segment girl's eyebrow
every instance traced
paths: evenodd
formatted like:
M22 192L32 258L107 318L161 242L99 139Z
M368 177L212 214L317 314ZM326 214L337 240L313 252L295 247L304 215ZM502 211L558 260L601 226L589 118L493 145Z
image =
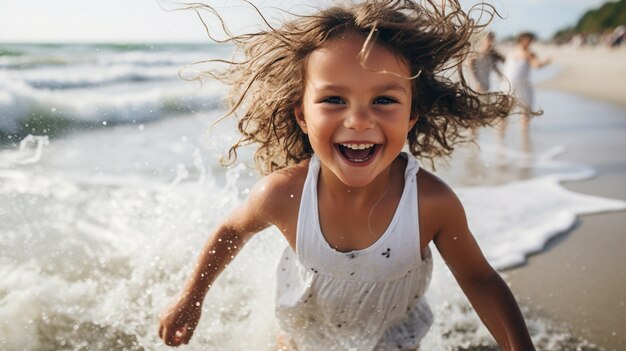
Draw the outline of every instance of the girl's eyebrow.
M376 87L376 90L381 91L397 90L407 93L407 91L404 86L396 82L392 82L392 83L381 85L380 87Z

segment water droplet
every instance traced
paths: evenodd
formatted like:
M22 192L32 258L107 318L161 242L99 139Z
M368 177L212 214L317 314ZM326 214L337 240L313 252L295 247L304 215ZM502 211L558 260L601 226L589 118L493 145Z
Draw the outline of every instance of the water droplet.
M107 125L107 121L102 121L102 125L106 125L105 126Z

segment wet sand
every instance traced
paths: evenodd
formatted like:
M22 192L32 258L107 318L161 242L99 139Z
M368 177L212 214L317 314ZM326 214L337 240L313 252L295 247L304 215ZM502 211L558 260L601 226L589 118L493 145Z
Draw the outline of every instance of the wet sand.
M551 241L544 252L531 256L525 266L507 271L504 275L521 304L529 307L534 312L570 326L573 333L607 350L626 350L626 254L626 211L581 216L574 228ZM536 152L554 145L563 145L568 150L557 159L590 165L598 172L597 176L589 180L565 183L566 188L581 193L617 199L626 200L626 91L626 50L612 52L602 49L596 50L550 49L541 52L541 56L549 56L563 69L556 77L540 84L537 93L537 103L546 113L531 124L532 147Z

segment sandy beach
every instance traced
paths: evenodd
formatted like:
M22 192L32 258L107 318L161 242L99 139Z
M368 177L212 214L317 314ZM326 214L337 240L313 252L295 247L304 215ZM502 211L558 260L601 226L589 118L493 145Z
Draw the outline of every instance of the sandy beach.
M562 69L561 73L557 78L538 84L538 88L544 89L565 91L618 105L626 110L626 59L626 50L623 46L617 49L611 49L603 46L599 47L578 47L566 46L558 47L537 45L535 52L541 59L550 58L555 65Z
M562 145L568 150L557 158L560 160L586 164L597 170L597 175L589 180L564 183L565 187L576 192L617 199L626 200L626 138L626 49L612 50L601 48L537 47L536 51L539 57L549 57L560 70L556 77L538 84L537 105L545 110L545 115L532 122L531 131L534 152L556 144ZM532 256L524 266L506 272L505 276L521 303L554 320L563 322L572 328L572 332L607 350L626 350L626 274L623 269L626 264L626 257L623 253L626 243L626 211L582 216L574 228L551 241L542 254ZM541 105L548 99L563 102L555 106Z

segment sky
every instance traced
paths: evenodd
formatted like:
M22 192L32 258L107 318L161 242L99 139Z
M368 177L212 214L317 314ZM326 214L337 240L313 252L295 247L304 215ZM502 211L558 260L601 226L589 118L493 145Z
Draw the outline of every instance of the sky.
M0 0L0 42L62 42L197 42L206 40L206 33L201 23L193 11L166 11L181 6L171 1L157 0ZM548 39L558 30L575 24L580 16L588 10L599 6L607 0L489 0L498 10L503 17L494 19L491 27L499 37L511 36L521 31L531 30L543 39ZM226 20L235 30L244 29L259 22L249 7L239 0L202 0L210 3L220 10ZM312 6L332 3L332 0L251 0L267 14L277 13L272 7L292 10L296 12L308 11ZM479 0L459 0L464 8L468 8Z

